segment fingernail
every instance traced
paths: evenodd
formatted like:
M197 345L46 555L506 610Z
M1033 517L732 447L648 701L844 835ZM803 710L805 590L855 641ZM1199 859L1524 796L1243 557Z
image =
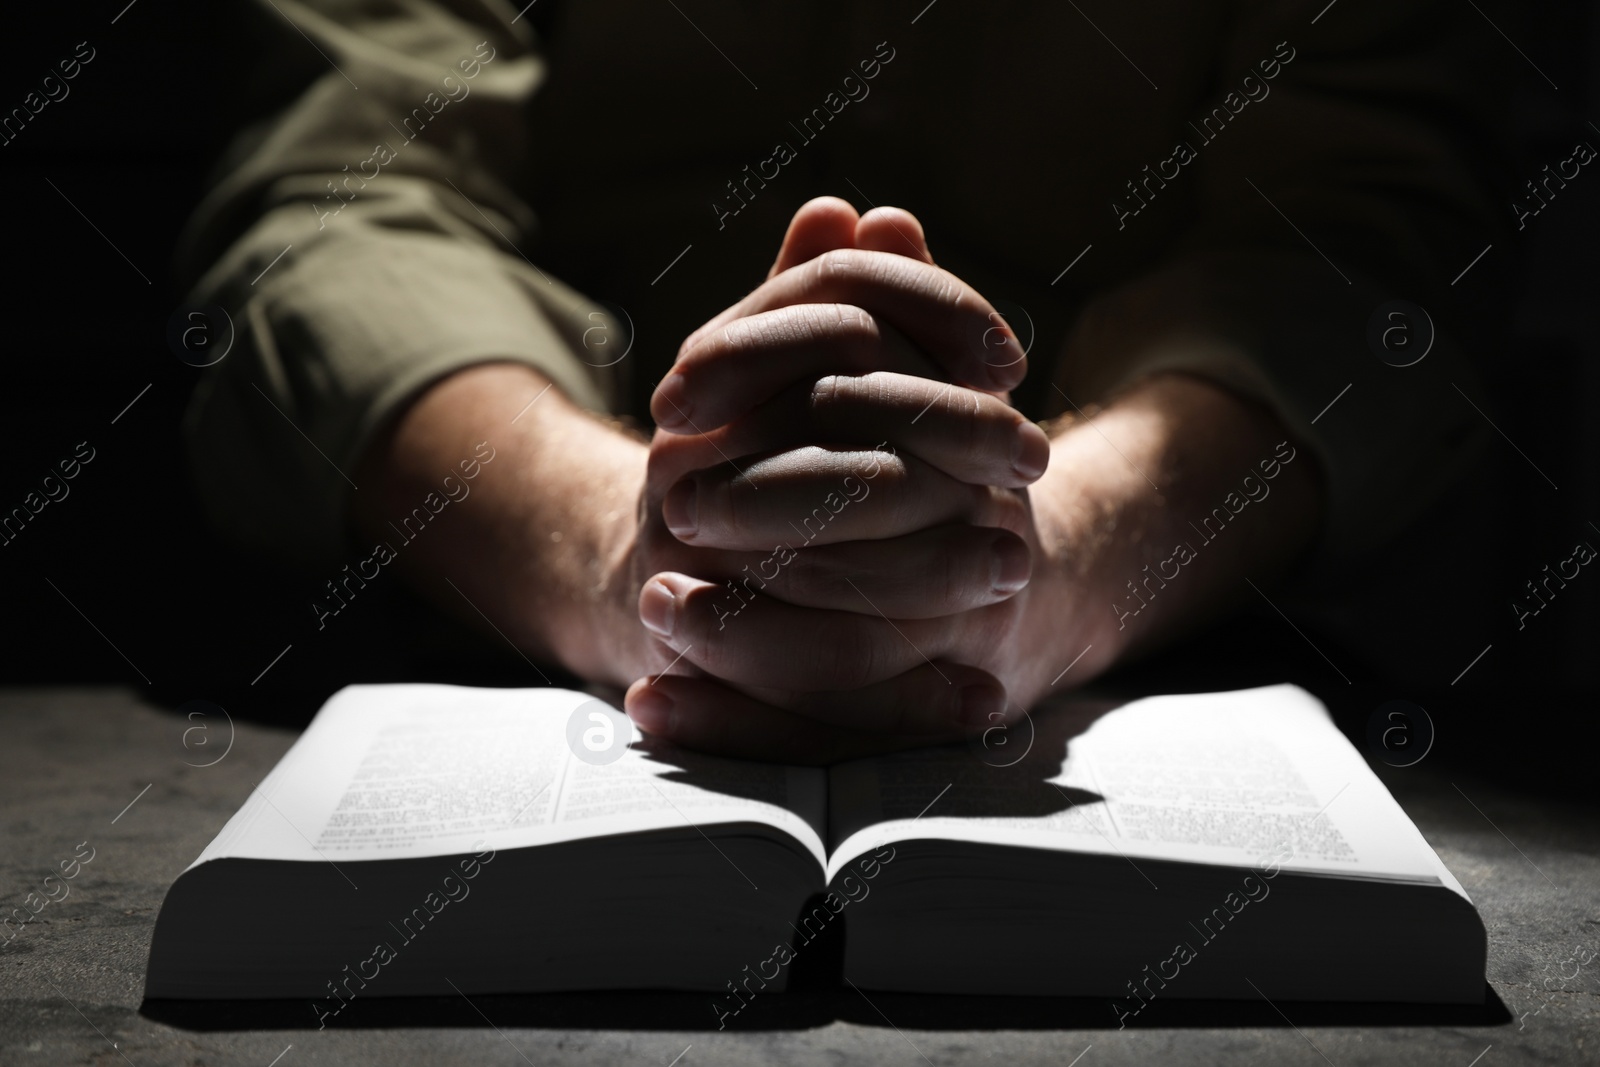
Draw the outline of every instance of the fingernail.
M632 719L645 732L658 735L670 734L674 718L674 701L660 690L651 686L638 691L628 703L627 711Z
M639 613L642 623L651 631L664 639L670 639L675 628L676 605L674 592L661 581L651 580L644 585L639 599Z
M682 427L689 424L691 404L684 377L678 373L670 373L656 388L656 398L663 403L652 405L652 412L659 426L674 428Z
M1026 546L1013 536L1003 535L996 538L991 544L992 562L992 587L995 593L1005 596L1014 595L1028 584L1031 573L1031 561Z
M1049 437L1035 423L1025 421L1020 424L1014 441L1012 463L1015 472L1030 483L1037 480L1047 469L1050 453Z
M958 719L961 724L968 727L995 726L1002 724L1005 701L1004 691L994 685L985 683L966 686L960 690L959 714Z
M663 517L666 524L673 534L681 539L690 539L697 533L697 486L693 480L685 479L674 485L663 501Z
M1025 353L1020 340L1009 330L1002 345L988 348L985 355L985 361L990 379L999 390L1010 390L1020 384L1025 377L1027 369Z

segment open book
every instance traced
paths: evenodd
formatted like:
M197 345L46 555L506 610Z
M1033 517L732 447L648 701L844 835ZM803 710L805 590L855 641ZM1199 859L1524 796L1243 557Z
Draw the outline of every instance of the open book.
M1004 761L958 745L811 769L726 760L684 751L639 735L608 765L577 758L569 725L593 698L565 690L379 684L342 689L168 894L156 925L145 993L152 998L310 998L323 1019L359 996L661 988L713 991L720 1014L734 1013L749 995L783 990L791 963L835 923L844 929L844 977L862 988L920 992L1108 996L1131 1015L1153 996L1482 1003L1486 933L1466 894L1316 700L1294 686L1047 708L1009 729Z

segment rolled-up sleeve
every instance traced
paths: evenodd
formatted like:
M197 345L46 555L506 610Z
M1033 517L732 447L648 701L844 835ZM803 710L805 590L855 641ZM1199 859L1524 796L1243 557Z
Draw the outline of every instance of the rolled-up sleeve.
M374 433L426 385L474 362L517 361L536 367L577 403L602 411L613 404L616 386L599 360L584 360L583 339L598 309L523 257L517 244L533 227L532 213L510 191L527 153L522 109L544 75L525 22L515 23L500 4L275 0L261 5L268 60L282 69L307 71L301 51L321 63L283 112L239 139L217 184L192 220L180 252L180 271L197 278L189 299L223 306L235 324L234 348L203 376L187 414L186 433L192 468L211 519L237 542L297 563L332 561L344 551L357 462Z
M1158 371L1179 371L1207 377L1271 408L1320 465L1326 490L1326 522L1314 560L1317 568L1346 566L1388 542L1465 470L1490 429L1468 400L1478 381L1472 362L1479 326L1450 281L1475 253L1506 238L1508 216L1495 196L1501 165L1483 39L1455 13L1422 1L1333 12L1312 26L1304 4L1245 4L1201 116L1252 73L1251 92L1267 94L1243 107L1211 141L1191 126L1178 132L1196 151L1179 180L1198 183L1192 224L1151 270L1089 302L1070 335L1056 379L1074 398L1103 399ZM1428 342L1429 320L1437 333L1425 360L1408 367L1390 365L1368 343L1369 324L1380 307L1399 298L1422 306L1430 316L1393 319L1419 353ZM1294 57L1265 79L1259 64L1287 52Z

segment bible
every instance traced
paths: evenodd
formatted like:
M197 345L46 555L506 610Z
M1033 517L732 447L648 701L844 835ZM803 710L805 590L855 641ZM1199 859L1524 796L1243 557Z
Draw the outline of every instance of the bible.
M1485 990L1486 931L1465 892L1317 700L1294 686L1114 701L1058 700L974 744L927 748L818 768L729 760L682 750L639 733L616 708L579 691L409 684L350 686L333 696L271 773L169 890L156 923L145 992L152 999L308 998L323 1023L356 997L626 989L707 990L724 1020L753 994L779 992L808 945L836 924L843 931L843 978L865 990L1109 997L1122 1019L1155 997L1481 1004Z

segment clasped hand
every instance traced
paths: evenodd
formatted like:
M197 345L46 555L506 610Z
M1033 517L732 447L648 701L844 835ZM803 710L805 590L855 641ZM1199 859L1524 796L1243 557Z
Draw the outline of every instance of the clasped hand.
M1021 716L1006 684L1039 601L1035 568L1041 545L1028 487L1045 472L1051 447L1045 434L1008 404L1005 392L1022 380L1027 364L1019 340L987 301L931 260L917 220L902 210L878 209L861 218L843 201L828 198L803 206L764 285L690 335L651 400L657 423L630 564L640 620L659 645L653 660L668 667L631 685L625 706L644 730L701 750L795 762L824 762L873 751L948 741Z

